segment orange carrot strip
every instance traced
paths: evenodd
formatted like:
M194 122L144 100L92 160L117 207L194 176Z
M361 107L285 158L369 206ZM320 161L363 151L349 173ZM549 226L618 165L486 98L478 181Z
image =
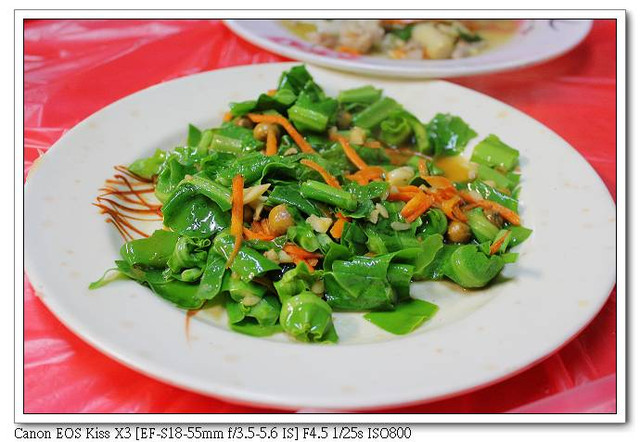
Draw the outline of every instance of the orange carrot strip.
M398 191L401 192L412 192L414 193L419 192L421 191L419 187L412 185L408 185L404 186L397 186Z
M268 235L272 235L277 236L272 232L268 218L267 218L260 220L260 226L261 232Z
M230 230L231 234L235 236L234 248L227 261L226 265L227 269L231 266L242 245L243 233L243 212L244 208L243 199L243 195L244 179L242 175L235 175L232 181L232 190L231 201L232 205L231 214L231 225Z
M461 201L460 197L455 196L452 198L448 199L441 202L441 207L443 211L447 217L453 220L458 220L453 210Z
M334 188L341 189L341 186L338 180L333 176L327 172L324 168L314 161L307 159L301 159L300 163L314 170L320 174L327 184Z
M490 255L492 255L498 252L505 240L508 234L508 232L504 233L499 239L492 244L490 248Z
M317 259L311 259L307 260L296 257L292 257L293 261L296 265L300 263L304 263L307 267L310 273L313 273L315 270L315 265L317 265Z
M350 145L348 141L345 137L340 135L336 133L332 133L329 138L333 141L338 141L341 145L347 157L357 168L361 170L367 168L368 166L364 161Z
M378 141L374 140L367 140L364 144L365 147L375 149L382 148L382 144Z
M429 175L429 173L425 158L420 158L418 162L419 173L420 177L426 180L426 177L430 176Z
M277 124L283 127L285 130L304 153L316 153L314 149L311 146L304 138L292 125L287 119L280 115L271 115L251 114L246 115L255 123L264 123Z
M355 182L362 186L368 184L369 180L361 175L353 174L349 174L351 175L345 175L345 178Z
M346 46L339 46L334 49L338 52L348 53L354 55L361 55L361 52L354 48L353 48Z
M429 185L437 189L455 189L454 185L450 180L444 177L440 176L421 176Z
M226 112L223 117L223 121L226 122L231 121L231 120L233 117L232 113L230 112Z
M345 224L348 220L348 218L344 217L341 213L336 213L337 218L338 218L330 230L330 234L335 238L333 239L339 239L342 235L344 228Z
M277 92L277 90L276 89L272 89L267 91L267 95L273 97Z
M369 183L369 181L375 180L379 180L385 172L383 168L379 166L368 166L364 168L353 174L345 175L345 178L356 182L361 185L365 185Z
M426 194L422 192L418 192L411 200L407 202L403 208L400 213L405 219L406 221L410 223L414 221L428 209L431 205L431 200Z
M267 131L266 150L266 154L267 156L271 156L276 155L278 146L277 145L277 137L275 131L276 130L270 129Z
M292 243L286 243L283 249L287 254L303 259L308 259L321 258L324 256L321 254L309 252L302 248Z
M491 209L499 213L506 220L513 225L518 226L520 225L520 218L518 214L507 208L495 202L487 200L475 198L473 195L467 192L459 192L460 196L467 202L472 204L476 204L481 207Z
M411 200L416 194L417 193L411 192L399 192L397 193L389 194L388 198L387 196L387 201L402 201L407 202Z
M452 212L456 219L462 222L466 223L468 219L467 218L466 214L462 211L459 205L457 205L453 207Z
M485 207L494 210L500 214L506 220L513 225L518 226L520 225L520 218L518 214L507 208L499 204L492 201L483 200L481 204Z
M266 234L261 232L257 232L243 227L243 232L245 237L250 240L255 239L259 240L270 241L274 239L276 235Z

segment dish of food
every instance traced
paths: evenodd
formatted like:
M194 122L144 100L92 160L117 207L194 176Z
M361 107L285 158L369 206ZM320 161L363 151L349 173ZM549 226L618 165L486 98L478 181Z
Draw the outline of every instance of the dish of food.
M125 364L168 383L228 399L283 407L362 408L386 406L442 397L494 382L530 365L562 345L590 321L604 303L615 280L615 212L611 198L596 174L573 149L548 129L510 107L475 92L444 82L412 82L361 78L309 67L309 73L328 97L369 84L426 125L438 114L457 116L478 135L470 139L462 156L450 156L451 160L472 157L478 146L493 133L506 145L517 147L522 171L519 214L533 232L517 249L518 263L505 265L499 277L480 290L464 290L449 281L415 281L409 287L410 297L439 307L430 318L424 310L410 334L394 334L364 318L364 312L334 311L330 316L339 341L322 345L308 343L282 332L258 338L230 330L225 305L217 302L187 319L185 311L128 279L113 281L93 291L87 287L118 257L124 240L111 223L106 223L93 203L99 188L126 188L117 175L127 176L128 167L113 171L113 165L131 165L154 157L157 149L185 145L185 124L201 128L242 127L223 123L227 103L243 103L272 89L284 71L291 71L297 64L268 64L214 71L175 80L145 90L110 105L72 129L44 155L28 177L25 192L25 267L37 294L58 318L83 339ZM156 219L130 224L149 236L162 225L157 212L141 203L135 217ZM294 167L307 177L294 182L281 173L281 184L326 183L313 167ZM130 196L143 195L150 200L157 186L131 180ZM331 172L334 162L322 163L322 150L318 145L319 154L299 155L296 162L308 157ZM343 168L332 172L344 190L350 187ZM313 274L324 272L324 259L297 255L302 261L318 260ZM191 144L200 144L208 131L191 129ZM350 143L363 160L368 160L365 149L383 149ZM192 278L200 269L181 267L180 278ZM263 156L261 146L253 155L275 160L295 155ZM427 195L431 184L417 181L413 184ZM236 118L260 112L246 107ZM276 181L270 177L266 197L274 191ZM316 305L329 299L308 294ZM230 174L230 184L219 186L229 192L236 174ZM382 143L383 135L373 130L371 138ZM281 149L286 141L286 127L278 140ZM313 137L303 130L306 141L314 148ZM376 224L353 216L359 225ZM308 215L295 226L306 227ZM444 170L447 165L434 160L434 165ZM335 209L329 208L329 215L335 222ZM344 152L338 138L336 153ZM369 160L368 165L391 166ZM253 240L244 237L242 248ZM481 247L473 242L460 247ZM347 136L339 127L335 135ZM378 213L378 223L388 221ZM558 217L576 222L556 222ZM405 201L394 202L403 210ZM251 231L253 219L244 226ZM195 178L202 170L187 174Z
M372 311L363 317L385 330L399 335L408 333L435 314L437 305L409 297L411 281L448 279L463 289L480 289L495 279L507 263L515 262L518 255L510 250L528 238L532 231L522 226L518 213L519 153L492 133L475 146L470 162L461 161L459 155L477 133L458 116L438 113L426 124L371 84L338 92L336 99L328 96L302 64L282 73L276 88L259 95L258 99L232 103L222 126L203 130L190 124L185 145L169 151L157 150L152 156L136 160L119 175L126 191L108 185L96 204L128 242L122 246L114 273L138 281L180 308L196 311L222 301L232 330L255 336L268 336L281 331L302 342L337 342L339 338L333 325L332 311ZM132 209L132 203L162 217L164 227L148 235L132 226L144 209ZM109 273L91 285L95 289L109 282L114 276ZM161 205L142 196L152 189Z
M280 23L293 33L313 43L338 51L358 56L363 55L377 55L392 59L420 60L425 59L456 59L474 56L508 41L520 27L517 20L290 20L284 20Z
M288 57L336 69L362 74L415 78L466 76L517 68L544 61L567 52L578 44L587 36L592 24L590 20L414 20L395 20L226 20L228 27L243 38L261 47Z

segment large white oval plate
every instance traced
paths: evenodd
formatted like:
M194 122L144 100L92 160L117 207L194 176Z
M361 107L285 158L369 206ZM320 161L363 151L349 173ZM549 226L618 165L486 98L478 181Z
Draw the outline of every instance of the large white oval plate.
M565 53L577 45L587 36L592 25L592 20L522 20L515 34L506 42L476 56L459 59L439 60L397 60L376 56L352 56L313 44L292 33L277 20L226 20L228 27L241 37L260 47L288 57L326 67L355 73L407 78L441 78L483 74L522 67L542 62Z
M523 178L523 222L535 230L531 238L521 248L521 259L505 271L510 280L483 291L463 294L444 282L414 284L413 296L437 303L442 309L432 321L410 336L394 337L368 323L357 313L336 315L336 325L342 340L339 345L309 345L295 343L282 336L272 339L253 338L231 332L212 315L191 322L191 339L185 335L185 314L133 281L118 281L92 292L86 286L114 264L122 240L91 204L105 179L113 174L112 165L126 164L159 148L169 148L184 139L188 122L204 127L218 125L228 102L250 99L275 86L281 72L293 64L265 64L208 72L153 86L110 105L74 127L46 153L28 179L25 190L25 249L27 273L45 304L75 333L106 353L141 372L185 388L238 401L286 407L313 407L339 409L378 407L441 397L488 384L522 369L554 351L584 327L602 307L615 281L615 210L611 197L596 173L575 150L549 129L514 109L482 94L442 81L368 80L315 68L309 69L329 94L369 82L381 88L425 121L440 111L462 116L480 135L473 143L492 132L521 151Z

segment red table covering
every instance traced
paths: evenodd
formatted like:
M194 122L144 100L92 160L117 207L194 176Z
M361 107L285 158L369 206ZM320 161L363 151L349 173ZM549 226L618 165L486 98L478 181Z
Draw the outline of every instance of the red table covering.
M25 176L31 164L68 130L85 118L114 101L152 85L190 74L229 66L284 61L288 60L256 47L234 35L219 21L202 20L164 21L115 20L59 21L38 20L26 22L24 36L24 134ZM24 412L29 413L63 412L72 413L209 413L276 412L269 409L235 404L169 386L129 369L94 349L72 333L52 315L36 296L25 275L24 306ZM595 21L592 32L581 45L566 55L541 65L504 73L455 79L451 81L489 95L518 108L557 132L584 156L600 175L614 198L616 194L616 71L616 21ZM615 412L616 293L615 288L604 307L592 323L574 339L550 357L521 373L491 386L444 400L382 411L420 413L559 412Z

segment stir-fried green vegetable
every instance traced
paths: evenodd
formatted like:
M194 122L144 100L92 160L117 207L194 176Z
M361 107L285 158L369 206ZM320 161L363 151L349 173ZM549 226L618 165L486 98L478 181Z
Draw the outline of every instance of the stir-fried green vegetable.
M413 281L448 279L467 289L487 286L506 265L518 259L511 249L526 240L533 231L521 226L518 212L519 152L491 134L473 148L474 174L452 182L440 158L459 155L477 134L461 117L440 113L425 123L379 89L367 86L342 91L332 99L314 80L303 65L282 74L276 88L254 99L230 104L230 110L221 126L202 130L190 124L186 144L133 162L128 171L152 184L161 206L164 229L125 243L116 262L117 276L139 281L161 297L186 310L201 309L216 297L226 306L230 329L253 336L266 336L283 332L302 342L337 342L338 338L332 319L332 311L368 312L364 318L389 332L400 335L411 332L438 312L436 305L410 298ZM116 278L106 275L90 286L95 289Z

